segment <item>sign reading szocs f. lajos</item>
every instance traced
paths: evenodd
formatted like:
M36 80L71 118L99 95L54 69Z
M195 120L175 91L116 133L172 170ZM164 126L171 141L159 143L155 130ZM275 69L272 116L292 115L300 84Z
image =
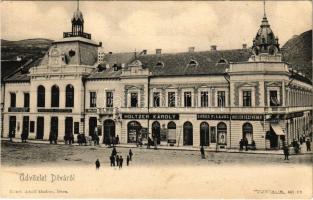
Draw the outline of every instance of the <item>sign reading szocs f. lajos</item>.
M200 120L235 120L245 120L256 121L260 121L264 120L264 116L259 114L232 114L234 115L226 114L197 114L197 119Z
M179 120L179 114L172 114L168 113L156 114L125 114L126 113L122 114L122 119L143 119L160 120Z

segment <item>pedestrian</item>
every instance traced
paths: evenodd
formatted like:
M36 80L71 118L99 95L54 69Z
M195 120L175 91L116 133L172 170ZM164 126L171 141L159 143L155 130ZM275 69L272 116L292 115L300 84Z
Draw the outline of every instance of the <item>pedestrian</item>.
M246 137L245 136L243 141L244 141L245 150L248 151L248 141Z
M120 160L118 155L116 155L116 166L120 167L119 166L119 162Z
M289 157L289 149L287 145L286 144L283 148L283 150L285 158L284 160L289 160L288 155Z
M205 159L205 153L203 145L202 145L200 149L202 159Z
M121 143L119 141L119 135L117 135L116 138L116 144L117 144Z
M100 166L100 162L98 158L95 163L97 171L98 169L99 171Z
M309 139L307 139L306 142L307 151L311 151L311 143Z
M240 147L240 151L244 150L243 149L244 144L243 146L243 144L244 142L242 138L239 143Z
M117 154L117 151L115 147L113 147L112 154L114 156L118 155Z
M115 166L115 159L113 155L111 154L110 159L110 164L111 162L110 166L112 166L110 167Z
M129 163L130 159L129 155L127 155L127 166L129 166Z
M13 142L14 132L14 130L9 133L10 142Z
M122 154L119 158L119 168L122 168L123 164L123 161Z
M132 161L132 158L133 154L131 149L130 148L129 153L130 161Z

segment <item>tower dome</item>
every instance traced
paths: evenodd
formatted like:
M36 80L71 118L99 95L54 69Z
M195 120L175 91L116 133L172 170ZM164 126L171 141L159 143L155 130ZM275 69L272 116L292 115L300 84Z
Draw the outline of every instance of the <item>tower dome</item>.
M252 47L253 53L257 55L261 53L267 53L272 55L276 54L279 50L279 46L278 39L274 34L268 22L266 15L264 14L260 27L253 41L253 45Z
M75 21L78 22L76 21L84 22L83 15L82 13L78 8L74 13L71 21L73 22Z

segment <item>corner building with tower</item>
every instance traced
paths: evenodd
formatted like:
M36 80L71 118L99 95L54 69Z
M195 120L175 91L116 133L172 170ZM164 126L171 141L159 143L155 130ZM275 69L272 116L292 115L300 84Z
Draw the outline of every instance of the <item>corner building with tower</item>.
M265 14L250 49L245 44L241 49L219 50L213 45L209 51L195 51L194 47L190 47L187 52L177 53L162 53L162 49L158 49L152 54L147 54L147 51L124 53L104 53L102 44L91 40L91 34L84 32L84 20L82 12L77 8L72 19L72 31L63 33L63 39L54 42L43 58L24 66L6 79L3 88L3 136L8 137L10 133L19 139L22 133L27 134L29 139L40 140L48 140L51 133L55 134L61 142L65 136L74 135L75 142L79 133L87 135L98 134L100 138L100 143L108 144L118 134L121 144L136 144L139 140L145 143L148 136L159 144L175 147L187 146L198 147L202 145L207 148L223 150L235 148L239 148L239 141L243 138L247 138L249 146L254 142L257 149L280 149L284 143L291 144L293 140L299 141L302 136L312 137L312 84L310 80L290 67L283 59L279 43L272 30Z

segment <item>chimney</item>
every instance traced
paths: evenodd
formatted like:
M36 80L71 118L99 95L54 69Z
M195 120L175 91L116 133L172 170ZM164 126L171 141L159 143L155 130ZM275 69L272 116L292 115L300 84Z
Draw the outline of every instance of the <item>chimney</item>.
M146 55L147 54L147 50L143 50L140 54L142 55Z
M245 43L243 44L242 45L242 49L247 49L247 44Z
M111 52L107 53L110 54L114 54Z
M102 47L102 42L99 42L99 47Z
M215 45L211 45L211 51L216 51L217 50L217 46Z
M189 47L188 50L189 53L193 53L195 51L195 47Z
M159 55L161 54L162 49L156 49L156 54Z

